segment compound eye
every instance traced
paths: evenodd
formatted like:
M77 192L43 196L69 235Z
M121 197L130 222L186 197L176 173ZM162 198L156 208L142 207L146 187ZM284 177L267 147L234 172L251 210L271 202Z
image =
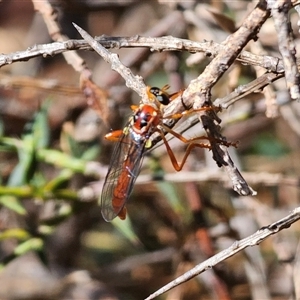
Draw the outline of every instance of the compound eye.
M139 110L138 112L134 114L133 119L134 117L134 122L136 122L139 118L141 113Z
M150 94L151 92L154 96L158 97L156 96L160 95L161 91L160 89L156 87L152 87L150 90Z
M140 123L140 127L142 128L146 126L147 126L148 122L146 121L148 120L142 119Z
M160 89L156 87L152 87L150 90L151 93L156 97L157 101L159 101L161 104L166 105L170 103L170 101L169 96Z

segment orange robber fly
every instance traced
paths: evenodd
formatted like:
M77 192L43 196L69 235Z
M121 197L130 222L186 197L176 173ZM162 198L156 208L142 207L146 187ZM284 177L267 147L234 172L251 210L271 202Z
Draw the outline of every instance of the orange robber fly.
M155 132L159 133L165 145L171 161L176 171L181 170L191 150L195 147L210 148L210 144L205 144L193 141L201 139L209 139L206 137L200 137L189 139L185 138L162 123L164 119L162 109L162 105L167 105L171 101L182 93L182 91L172 94L167 94L168 84L161 89L154 87L147 87L147 94L152 103L150 104L142 104L139 106L132 106L133 114L126 125L123 130L114 131L106 135L105 138L112 141L117 141L111 158L111 162L105 180L101 196L101 212L104 219L109 222L117 216L121 219L126 219L126 203L132 191L135 182L139 173L144 155L152 145L150 138ZM181 163L178 163L170 146L165 136L165 132L172 134L183 142L188 144L185 154ZM212 109L211 107L205 107L198 110L203 110ZM180 114L175 114L175 119Z

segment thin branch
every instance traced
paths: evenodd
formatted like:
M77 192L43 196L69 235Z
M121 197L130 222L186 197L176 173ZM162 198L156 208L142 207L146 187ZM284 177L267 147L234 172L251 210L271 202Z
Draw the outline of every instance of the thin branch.
M297 66L296 54L296 50L291 26L289 16L289 11L292 6L291 1L281 0L273 1L275 0L268 0L268 5L271 9L274 22L277 33L279 50L282 56L284 65L286 82L292 99L300 100L300 77Z
M198 42L169 36L157 37L146 37L142 36L126 37L115 37L101 36L94 39L107 49L133 48L142 47L148 48L152 51L186 51L192 53L204 53L209 57L215 57L221 50L226 48L225 46L212 41ZM82 40L69 40L62 42L56 42L48 44L36 45L33 46L24 51L21 51L8 54L0 54L0 67L22 61L27 61L32 58L40 56L45 58L54 56L70 50L90 50L92 49L86 41ZM237 59L244 64L263 67L270 72L283 73L284 71L282 60L276 57L264 55L256 55L246 51L242 51Z
M278 116L278 106L276 102L276 94L272 85L267 85L266 88L262 90L263 95L264 94L266 106L266 116L270 118L274 118ZM250 43L250 51L256 54L266 55L268 53L267 52L263 47L260 41L256 41L255 43ZM265 70L262 68L257 66L253 66L256 72L256 77L259 77L265 73Z
M234 243L232 246L222 251L190 270L158 290L145 299L146 300L153 299L175 287L212 268L217 264L222 261L232 256L248 247L257 245L270 236L277 233L282 230L290 227L294 223L300 219L300 206L299 208L294 209L292 213L285 217L267 226L262 228L252 235Z
M247 84L238 86L234 91L222 98L219 98L214 101L214 105L219 106L223 109L227 109L230 105L234 104L236 101L240 100L250 94L257 91L261 90L266 86L278 79L284 77L284 74L280 73L281 74L271 73L265 73L256 79Z
M141 76L137 76L132 73L130 69L123 65L119 59L118 55L110 52L100 44L84 30L74 23L73 24L76 29L77 29L80 34L89 44L104 60L110 64L112 69L119 73L124 79L127 87L133 90L143 99L147 99L146 86Z
M61 42L68 40L68 37L61 33L61 29L58 23L58 16L57 12L51 5L48 0L32 0L35 9L41 13L46 24L50 35L53 40ZM77 72L81 72L87 68L85 61L74 51L69 51L63 54L67 63L71 65Z

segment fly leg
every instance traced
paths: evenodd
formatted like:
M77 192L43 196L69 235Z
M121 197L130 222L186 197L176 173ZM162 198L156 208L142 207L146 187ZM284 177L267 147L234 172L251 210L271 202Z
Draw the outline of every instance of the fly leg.
M113 131L105 135L105 139L109 140L110 141L117 142L122 134L123 134L123 130L115 130L117 131Z
M194 113L204 111L211 111L220 112L221 110L221 108L217 106L206 106L208 107L204 107L197 109L193 109L195 108L188 109L180 113L176 113L172 115L163 118L166 119L178 119L184 116ZM184 103L183 104L184 106Z
M197 147L211 149L211 145L209 144L199 142L199 140L206 140L210 141L210 138L206 136L202 136L188 139L184 137L180 134L169 128L167 126L161 125L162 128L180 140L184 143L188 144L188 147L186 148L184 156L181 163L178 162L175 156L173 151L170 146L164 134L161 130L158 130L166 147L168 153L171 161L175 170L178 171L182 170L188 156L193 148ZM223 140L218 140L214 139L214 141L216 141L228 147L229 146L235 146L236 148L236 143L233 143L227 142Z

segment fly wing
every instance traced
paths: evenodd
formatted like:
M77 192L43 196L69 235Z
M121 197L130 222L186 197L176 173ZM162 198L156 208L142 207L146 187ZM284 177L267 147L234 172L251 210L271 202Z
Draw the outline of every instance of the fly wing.
M116 217L123 209L128 199L141 167L144 151L144 143L138 143L134 140L130 131L126 134L123 133L115 146L111 159L110 167L106 176L101 196L101 212L103 217L106 221L110 221Z

